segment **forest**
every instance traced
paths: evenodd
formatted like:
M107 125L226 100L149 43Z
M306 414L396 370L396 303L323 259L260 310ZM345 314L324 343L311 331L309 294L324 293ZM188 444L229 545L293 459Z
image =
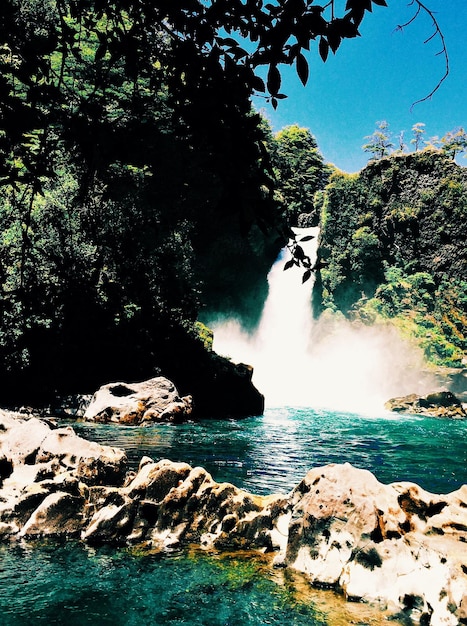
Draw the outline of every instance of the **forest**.
M382 175L383 161L370 164L358 179L326 166L311 131L291 125L277 134L251 104L252 93L261 93L275 106L281 106L281 65L293 66L303 84L308 81L308 66L304 53L313 44L323 61L347 38L357 37L359 24L375 5L386 6L384 0L357 0L320 6L299 1L265 5L261 2L145 2L66 0L7 0L2 7L0 54L1 75L0 186L0 371L3 401L89 391L111 379L140 379L165 372L187 392L196 372L214 372L220 365L211 351L212 334L198 321L206 310L228 312L243 318L247 327L254 327L267 287L264 276L296 223L323 223L321 254L328 264L319 279L322 306L349 314L399 316L411 297L403 290L421 289L424 302L443 291L456 303L460 325L465 323L465 282L444 284L451 276L442 266L434 276L423 263L415 268L408 257L397 259L383 251L389 246L361 201L363 193L376 216L386 200L382 178L396 179L400 158L393 156ZM400 225L410 230L429 194L444 202L439 211L451 211L457 193L465 200L465 176L442 172L443 197L430 189L414 205L390 205L390 216L377 217L397 232ZM441 362L459 363L466 339L451 327L447 344L435 351ZM422 326L436 317L441 328L446 310L431 311L429 302ZM311 275L298 243L294 244L295 262ZM342 208L338 196L342 193L360 198ZM417 159L438 164L438 156L421 152ZM357 295L365 292L364 307Z
M287 145L303 142L309 146L308 163L300 175L308 198L322 182L322 159L310 134L296 137L286 132L276 141L266 123L250 106L251 85L244 80L242 68L199 56L205 68L196 67L196 58L169 35L164 6L153 10L149 2L137 8L125 3L47 2L17 0L5 4L1 52L2 105L0 214L1 302L0 342L2 395L67 393L88 389L108 379L148 377L164 369L184 385L183 369L197 367L189 362L206 358L209 336L196 321L203 303L229 293L228 279L215 264L228 238L228 256L250 266L249 256L255 258L260 276L287 238L289 217L300 200L279 178L290 165ZM253 271L247 280L256 281Z

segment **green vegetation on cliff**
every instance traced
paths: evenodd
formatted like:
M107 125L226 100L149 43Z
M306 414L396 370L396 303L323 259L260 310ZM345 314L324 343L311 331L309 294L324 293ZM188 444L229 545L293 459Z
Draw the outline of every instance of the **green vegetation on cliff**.
M460 366L467 350L467 170L460 167L439 151L424 150L409 154L395 154L371 163L358 174L348 175L341 172L334 172L321 202L322 233L319 255L327 265L321 270L317 288L322 306L370 324L380 321L390 321L422 347L429 361L439 365Z

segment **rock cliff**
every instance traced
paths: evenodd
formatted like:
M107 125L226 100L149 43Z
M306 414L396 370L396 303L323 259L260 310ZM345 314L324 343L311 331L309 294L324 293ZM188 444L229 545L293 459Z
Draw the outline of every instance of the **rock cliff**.
M455 419L467 419L466 405L461 403L459 399L451 392L447 391L441 391L422 396L411 394L406 396L393 398L389 400L385 403L385 408L394 412L412 414L421 414L444 418Z
M465 243L467 235L467 170L436 150L424 150L409 154L397 154L372 162L358 174L335 173L322 198L321 217L321 238L318 253L323 265L316 279L314 293L315 313L324 309L340 311L350 318L369 325L389 321L405 336L422 348L428 361L438 366L462 368L467 356L467 249Z

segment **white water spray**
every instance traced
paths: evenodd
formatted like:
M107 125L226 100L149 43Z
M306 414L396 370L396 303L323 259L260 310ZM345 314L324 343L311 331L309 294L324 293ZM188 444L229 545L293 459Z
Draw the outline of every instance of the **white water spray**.
M432 382L424 372L422 354L402 340L394 329L387 327L357 327L346 320L327 316L313 321L311 302L313 278L302 284L303 268L292 267L284 272L285 263L291 258L289 248L284 248L268 274L269 292L257 330L251 335L243 331L239 320L230 320L210 323L214 333L214 350L238 362L250 363L254 368L253 383L265 396L267 406L310 406L362 412L382 412L386 400L393 396L427 392ZM301 244L313 264L316 259L319 228L295 229L298 241L305 235L312 235L314 239Z

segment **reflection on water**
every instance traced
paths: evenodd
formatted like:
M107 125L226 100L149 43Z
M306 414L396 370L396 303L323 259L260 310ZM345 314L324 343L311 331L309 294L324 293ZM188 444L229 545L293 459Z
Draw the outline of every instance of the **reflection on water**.
M447 493L467 482L467 422L388 414L370 416L300 407L296 408L283 407L267 410L264 416L250 418L239 421L204 420L197 424L163 425L148 427L127 427L93 424L75 424L76 430L87 438L121 447L126 450L133 467L137 467L141 456L147 455L154 459L167 458L205 467L217 481L227 481L259 494L278 492L286 493L300 481L310 468L327 464L349 462L357 467L369 469L384 483L406 480L415 482L427 490L438 493Z

